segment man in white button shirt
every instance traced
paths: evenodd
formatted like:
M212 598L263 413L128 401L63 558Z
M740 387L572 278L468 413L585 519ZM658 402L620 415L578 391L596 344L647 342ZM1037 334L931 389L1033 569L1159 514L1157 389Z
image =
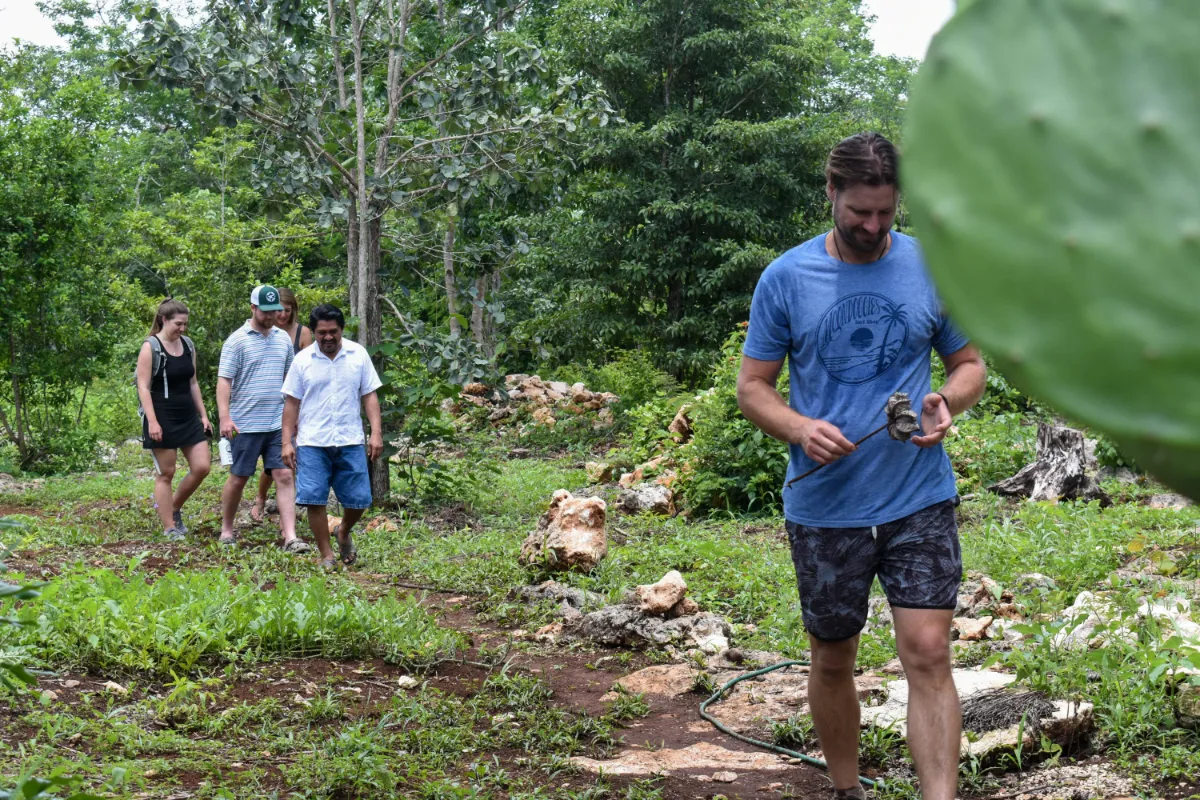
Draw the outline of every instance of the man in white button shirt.
M344 316L336 306L324 304L312 309L309 322L316 342L297 354L281 390L284 395L282 459L296 472L297 504L307 506L309 522L317 543L323 568L335 568L338 559L349 566L357 557L350 531L373 501L366 461L378 458L383 450L381 414L376 392L382 383L364 347L343 338ZM332 551L326 506L331 486L344 509L344 517L334 533L340 551L336 559ZM361 408L365 409L372 430L365 451Z

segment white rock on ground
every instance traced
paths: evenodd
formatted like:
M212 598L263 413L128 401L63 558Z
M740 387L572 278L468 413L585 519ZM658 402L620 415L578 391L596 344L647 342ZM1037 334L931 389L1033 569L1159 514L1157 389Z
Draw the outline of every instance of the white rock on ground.
M687 590L687 585L682 576L677 570L672 570L666 573L657 583L637 586L633 591L638 601L640 610L644 613L659 616L664 615L683 599Z
M1041 721L1041 731L1054 741L1064 741L1090 730L1093 721L1091 704L1077 704L1055 700L1056 710ZM862 723L882 727L891 727L901 735L905 735L909 689L908 680L897 680L887 685L887 698L882 705L862 708ZM961 701L984 691L1008 686L1017 679L1014 675L985 670L955 669L952 673ZM961 741L962 753L981 757L994 751L1012 748L1018 744L1019 725L986 732L970 740L964 735ZM1033 731L1027 726L1025 732L1026 744L1033 744Z
M749 752L733 751L705 742L700 742L681 749L662 749L654 751L638 750L627 750L616 758L608 760L598 760L582 757L573 757L570 762L588 773L618 776L635 776L668 775L681 771L784 771L792 766L779 756L766 752Z
M1054 645L1069 648L1096 647L1104 645L1103 637L1097 634L1097 628L1109 624L1119 612L1109 600L1090 592L1084 591L1079 593L1071 607L1063 612L1062 617L1068 620L1080 618L1080 622L1073 627L1061 629L1054 638ZM1164 638L1176 634L1196 647L1200 647L1200 625L1191 619L1191 601L1178 595L1142 601L1136 614L1138 619L1155 618L1163 629ZM1125 641L1136 641L1136 633L1128 626L1122 626L1116 630L1108 632L1108 636Z
M524 564L539 564L554 570L574 569L584 571L592 570L607 555L607 538L605 529L606 503L600 498L575 498L567 490L559 490L554 493L550 506L539 522L537 530L530 534L522 544L519 560Z
M656 483L641 483L628 488L623 488L617 502L618 508L625 513L632 514L650 513L665 516L673 515L675 511L674 500L674 493L669 487Z
M729 649L728 636L732 633L728 622L715 614L705 613L671 619L664 619L644 613L635 605L609 605L585 615L572 633L604 645L637 647L649 644L695 647L706 653L714 654Z

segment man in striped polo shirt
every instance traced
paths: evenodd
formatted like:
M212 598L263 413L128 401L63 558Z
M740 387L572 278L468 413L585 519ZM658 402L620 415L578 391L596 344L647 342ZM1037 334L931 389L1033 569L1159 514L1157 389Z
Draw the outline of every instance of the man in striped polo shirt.
M246 483L255 475L260 455L265 470L271 470L276 484L284 551L296 553L308 552L311 548L296 537L295 485L293 473L281 459L283 399L282 385L293 360L293 348L286 332L275 327L276 312L284 309L275 286L262 285L251 292L252 317L224 341L219 362L217 394L221 436L231 440L233 462L222 495L222 529L219 541L230 546L235 543L233 523Z

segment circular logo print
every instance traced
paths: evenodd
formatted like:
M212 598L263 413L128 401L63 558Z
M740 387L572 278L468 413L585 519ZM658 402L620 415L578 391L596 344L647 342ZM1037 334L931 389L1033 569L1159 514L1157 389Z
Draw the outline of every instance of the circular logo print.
M832 379L843 384L862 384L877 378L897 361L909 334L907 316L903 304L898 305L882 295L871 293L858 293L841 298L825 312L817 328L817 344L819 359Z
M268 292L265 294L265 298L268 303L272 303L276 302L277 298L276 294L273 292Z

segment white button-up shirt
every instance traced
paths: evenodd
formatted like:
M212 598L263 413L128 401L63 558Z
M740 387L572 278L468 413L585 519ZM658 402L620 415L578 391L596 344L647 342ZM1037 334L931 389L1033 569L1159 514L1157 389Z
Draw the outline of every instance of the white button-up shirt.
M364 347L344 338L340 350L332 360L321 352L316 342L297 354L282 387L283 394L300 399L297 446L332 447L360 445L365 441L361 410L361 398L379 388L382 383Z

